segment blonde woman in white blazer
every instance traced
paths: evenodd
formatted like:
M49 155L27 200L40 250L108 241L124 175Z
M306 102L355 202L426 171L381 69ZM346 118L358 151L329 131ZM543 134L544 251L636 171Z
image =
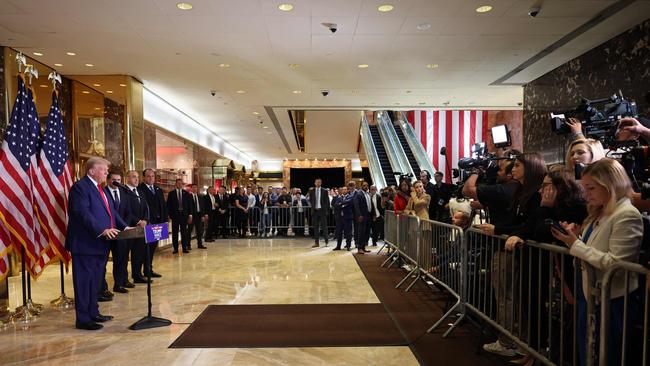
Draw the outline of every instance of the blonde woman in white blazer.
M583 224L581 238L576 237L576 233L579 229L574 224L561 223L569 235L563 234L552 228L553 235L568 246L571 254L594 267L597 281L601 281L603 275L610 266L618 261L637 262L643 234L643 225L640 213L632 204L628 196L631 192L631 184L623 166L614 159L602 159L587 167L583 172L582 183L588 205L589 215ZM611 281L611 310L610 327L608 331L608 365L616 365L620 363L623 322L624 296L626 292L624 272L618 272ZM581 284L579 281L577 338L579 342L580 364L585 364L586 326L586 303L584 289L588 286L586 273L583 267ZM630 276L628 289L631 294L638 286L637 276ZM628 314L628 323L634 322L635 314ZM627 302L635 301L635 297L631 296ZM630 304L630 308L635 308L634 304Z

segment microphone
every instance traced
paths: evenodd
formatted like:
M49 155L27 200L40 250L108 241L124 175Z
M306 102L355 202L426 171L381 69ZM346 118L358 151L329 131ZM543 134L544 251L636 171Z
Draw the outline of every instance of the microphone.
M574 178L576 181L581 180L583 169L584 171L585 165L581 163L576 163L574 166L574 173L575 177Z

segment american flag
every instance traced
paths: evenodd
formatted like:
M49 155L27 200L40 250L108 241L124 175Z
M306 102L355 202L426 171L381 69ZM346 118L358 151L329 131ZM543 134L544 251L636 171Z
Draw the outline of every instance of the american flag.
M31 168L36 166L37 162L36 153L39 146L40 126L33 102L31 95L26 89L23 78L18 76L18 91L0 153L0 220L3 224L0 230L4 231L0 236L0 251L3 255L0 261L0 275L5 276L8 270L8 252L13 249L17 250L22 246L30 263L35 263L39 235L37 230L38 222L34 218L32 186L29 174Z
M47 125L38 160L38 165L33 175L34 179L35 211L40 223L42 243L38 246L41 250L38 261L33 263L32 272L38 274L53 259L57 258L63 261L67 266L71 258L64 246L68 219L67 212L67 205L68 193L72 183L67 142L61 112L59 108L57 95L53 91L51 107L49 112Z
M414 129L417 136L432 162L435 169L444 173L444 178L447 183L452 183L451 169L457 168L459 159L471 156L471 148L475 143L487 141L487 122L488 112L473 110L416 110L407 112L408 121ZM441 147L446 147L446 156L442 156L439 152Z

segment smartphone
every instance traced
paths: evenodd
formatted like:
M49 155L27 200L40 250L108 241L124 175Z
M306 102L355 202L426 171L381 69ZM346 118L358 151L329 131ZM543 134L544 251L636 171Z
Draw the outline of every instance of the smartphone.
M546 219L545 222L546 226L554 228L558 231L565 235L569 235L569 233L557 222L551 219Z

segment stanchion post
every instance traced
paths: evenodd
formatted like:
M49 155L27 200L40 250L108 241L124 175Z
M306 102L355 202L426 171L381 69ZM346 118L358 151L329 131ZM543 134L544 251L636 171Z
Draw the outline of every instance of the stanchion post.
M74 307L74 299L69 297L65 293L64 269L64 265L62 261L60 261L60 282L61 294L58 298L53 300L50 302L51 306L59 310L66 310Z

